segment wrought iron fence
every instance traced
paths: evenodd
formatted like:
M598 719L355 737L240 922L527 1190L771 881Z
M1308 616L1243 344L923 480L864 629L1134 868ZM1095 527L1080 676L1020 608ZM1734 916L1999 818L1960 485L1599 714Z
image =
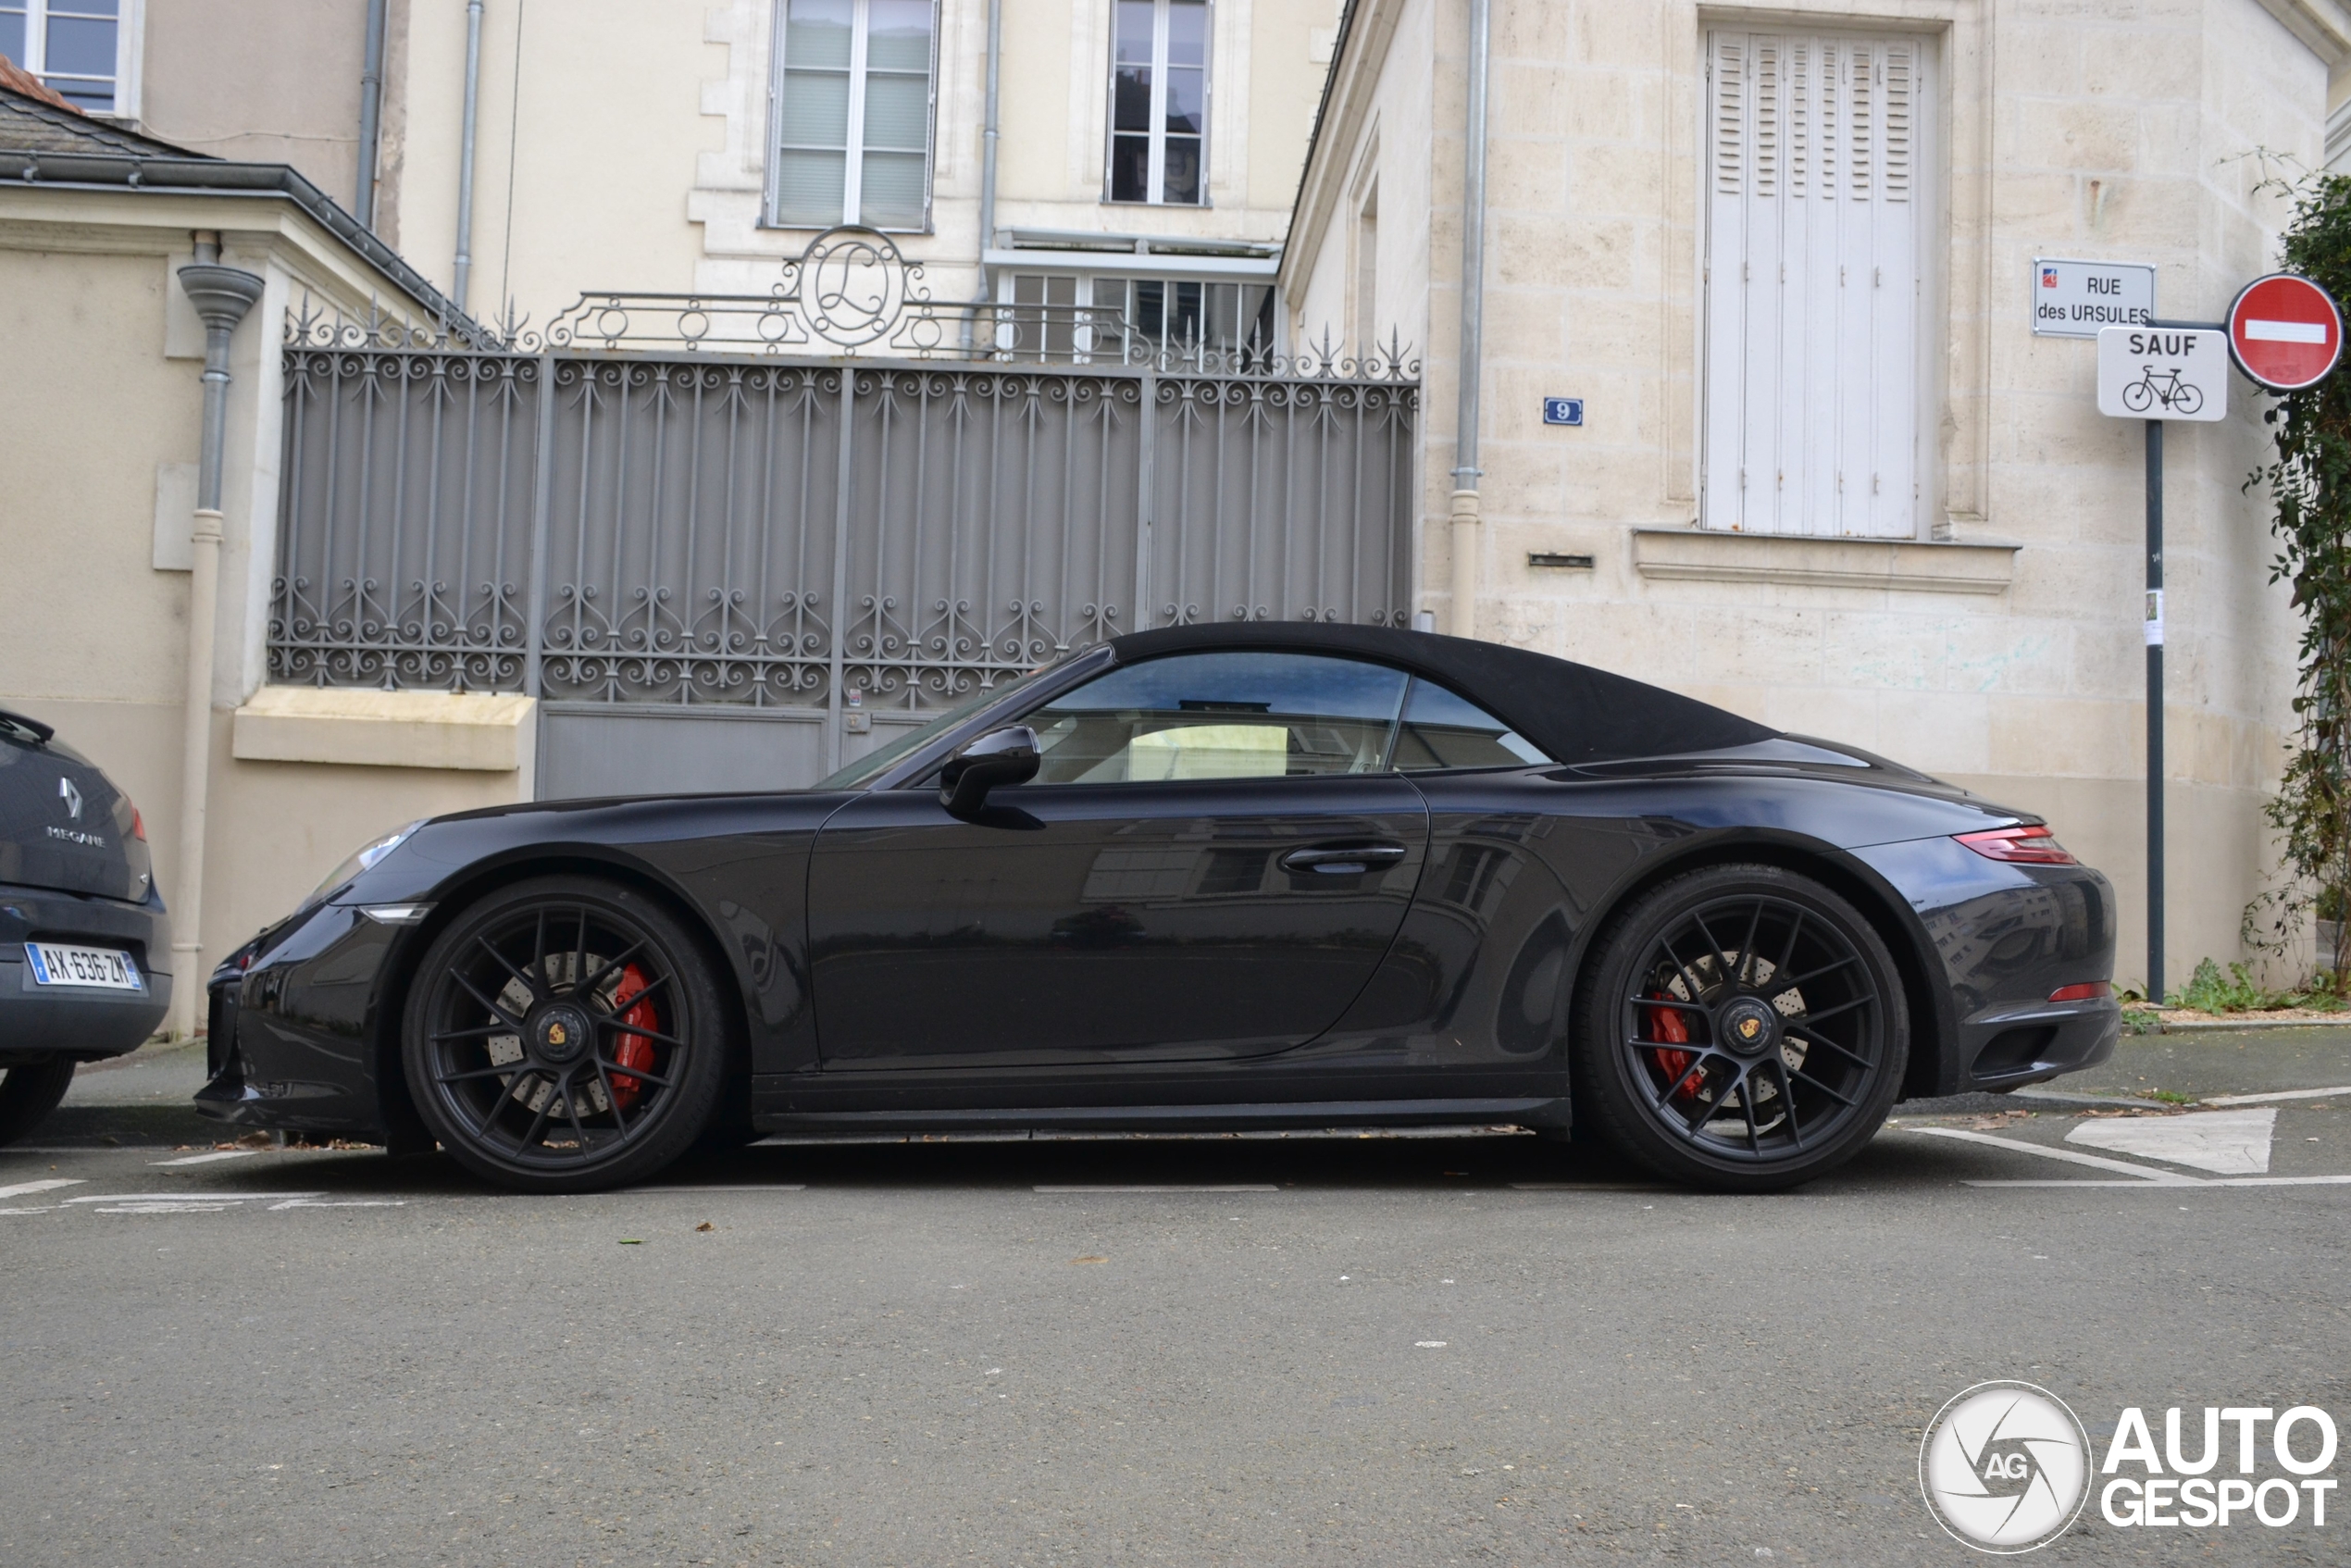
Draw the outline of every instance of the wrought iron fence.
M297 318L286 348L284 463L268 668L277 681L529 691L556 701L797 709L928 708L1071 647L1146 627L1219 618L1295 618L1400 624L1409 617L1417 368L1397 347L1358 362L1330 351L1302 359L1151 343L1093 306L1043 332L1045 305L934 305L883 236L836 232L817 241L768 297L591 296L537 332L507 326L489 347L420 336L380 323Z

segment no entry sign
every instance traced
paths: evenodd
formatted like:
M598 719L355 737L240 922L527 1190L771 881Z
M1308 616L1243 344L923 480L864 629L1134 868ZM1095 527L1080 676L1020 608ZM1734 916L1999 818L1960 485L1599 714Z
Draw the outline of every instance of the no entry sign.
M2231 353L2238 367L2252 380L2275 391L2296 391L2314 385L2332 369L2342 350L2343 326L2336 305L2324 290L2306 279L2289 274L2273 274L2254 280L2242 291L2229 311L2226 322Z

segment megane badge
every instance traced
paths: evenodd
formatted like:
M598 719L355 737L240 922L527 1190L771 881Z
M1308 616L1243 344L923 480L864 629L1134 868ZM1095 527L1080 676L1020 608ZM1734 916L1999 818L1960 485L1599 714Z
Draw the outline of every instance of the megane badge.
M83 804L82 797L69 778L60 777L58 786L58 794L63 803L70 819L78 821L81 818Z

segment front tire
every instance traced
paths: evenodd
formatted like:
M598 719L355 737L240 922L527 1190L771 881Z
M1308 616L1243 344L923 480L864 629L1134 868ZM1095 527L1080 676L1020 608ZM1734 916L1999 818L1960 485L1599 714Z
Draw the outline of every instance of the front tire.
M466 1169L496 1185L522 1192L592 1192L645 1180L683 1155L715 1120L727 1075L729 1015L711 968L690 931L664 907L634 890L588 877L537 878L499 891L462 912L431 943L411 984L404 1017L403 1061L413 1100L434 1137Z
M1756 1192L1789 1188L1840 1166L1876 1133L1897 1097L1908 1058L1908 1009L1899 976L1882 937L1851 903L1820 883L1776 866L1746 864L1697 870L1659 886L1609 921L1577 1004L1572 1047L1577 1110L1626 1156L1670 1179L1721 1190Z
M72 1058L53 1058L30 1064L11 1067L0 1074L0 1146L11 1143L33 1130L65 1098L79 1064Z

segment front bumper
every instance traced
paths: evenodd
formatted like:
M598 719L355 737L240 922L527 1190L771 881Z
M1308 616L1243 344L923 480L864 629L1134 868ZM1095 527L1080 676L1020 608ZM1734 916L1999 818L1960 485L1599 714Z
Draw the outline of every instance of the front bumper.
M375 1019L379 989L402 927L380 925L352 907L330 904L309 911L242 948L214 971L207 987L211 1025L207 1083L194 1095L194 1109L208 1117L246 1126L379 1138L385 1131Z
M170 962L170 926L159 901L137 904L108 899L0 884L0 1059L64 1056L87 1062L128 1053L151 1037L169 1012L173 977L155 964ZM35 986L25 960L24 944L29 940L53 940L130 951L147 984L140 993Z

